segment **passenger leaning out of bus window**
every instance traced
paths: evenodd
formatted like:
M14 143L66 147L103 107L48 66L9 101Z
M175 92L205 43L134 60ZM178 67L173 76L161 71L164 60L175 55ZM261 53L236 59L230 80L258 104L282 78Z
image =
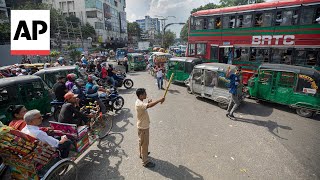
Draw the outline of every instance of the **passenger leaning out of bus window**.
M241 54L240 57L236 60L247 61L249 60L249 56L246 50L244 49L241 50Z
M21 131L26 125L26 123L23 119L24 115L26 114L27 110L24 105L10 105L7 110L7 112L11 115L13 119L12 120L9 124L9 126L13 128Z

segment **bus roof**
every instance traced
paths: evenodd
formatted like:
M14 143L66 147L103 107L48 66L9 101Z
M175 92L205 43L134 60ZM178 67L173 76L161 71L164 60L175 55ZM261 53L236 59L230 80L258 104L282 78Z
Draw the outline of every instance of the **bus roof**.
M173 61L186 62L201 61L199 58L191 57L172 57L174 58L170 58L169 61Z
M303 74L306 75L311 76L319 80L320 80L320 73L316 69L304 67L298 66L289 65L281 64L273 64L265 63L267 64L262 64L259 69L268 69L276 71L284 71L291 72L299 74Z
M0 79L0 87L7 86L13 84L19 84L25 81L31 81L40 80L41 82L41 78L38 76L30 75L26 75L24 76L20 76L12 77L4 78Z
M290 6L290 7L294 6L298 6L304 4L320 4L320 1L318 0L284 0L282 1L273 1L269 2L252 4L246 5L237 6L221 8L205 10L198 11L192 14L192 16L205 16L219 14L231 13L238 12L243 12L259 10L264 9L274 9L278 7L283 7Z
M237 68L237 66L232 65L228 64L218 63L204 63L202 64L197 65L193 68L202 69L204 69L218 71L216 70L225 71L228 69L229 66L231 70L233 70Z

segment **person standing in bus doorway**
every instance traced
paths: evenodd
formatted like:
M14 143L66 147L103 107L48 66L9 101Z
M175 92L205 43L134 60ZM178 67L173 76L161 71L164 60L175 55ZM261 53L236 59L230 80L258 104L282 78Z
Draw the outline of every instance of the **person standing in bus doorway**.
M226 116L230 118L235 118L235 116L233 114L235 110L239 107L240 103L238 96L237 89L238 91L238 86L240 83L240 77L241 69L236 69L238 70L234 73L236 74L231 74L231 71L229 66L227 72L226 77L230 79L230 89L229 93L231 94L231 98L227 109L227 113Z

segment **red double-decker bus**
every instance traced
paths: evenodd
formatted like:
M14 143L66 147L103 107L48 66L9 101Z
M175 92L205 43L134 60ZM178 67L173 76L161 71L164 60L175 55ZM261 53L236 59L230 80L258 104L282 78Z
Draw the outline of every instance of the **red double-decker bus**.
M250 78L261 63L273 63L286 64L309 67L320 70L320 0L288 0L286 1L278 1L215 9L203 10L193 13L190 18L187 56L199 57L208 62L217 62L237 65L242 67L243 73L243 83L246 84L248 79Z

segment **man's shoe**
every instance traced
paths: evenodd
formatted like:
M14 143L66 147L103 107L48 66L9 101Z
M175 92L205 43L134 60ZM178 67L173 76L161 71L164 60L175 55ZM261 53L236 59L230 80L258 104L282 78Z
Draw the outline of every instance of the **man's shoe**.
M142 159L142 157L140 155L140 159ZM148 152L148 154L149 156L150 152Z
M226 117L230 118L228 117L230 116L229 113L228 114L227 112Z
M235 119L235 116L233 115L229 115L230 120L231 119Z
M144 166L144 167L149 168L154 168L155 167L155 163L151 162L149 162L145 165Z

